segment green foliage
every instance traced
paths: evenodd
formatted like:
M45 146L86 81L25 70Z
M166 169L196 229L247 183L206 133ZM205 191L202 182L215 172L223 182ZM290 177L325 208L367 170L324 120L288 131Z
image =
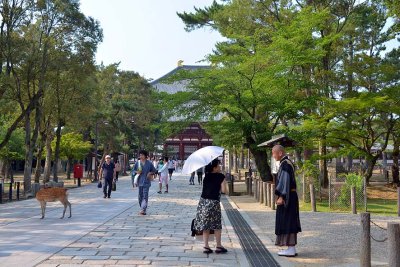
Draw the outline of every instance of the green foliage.
M94 69L94 54L98 44L102 39L102 31L98 23L91 18L84 16L79 9L79 4L76 0L58 1L13 1L5 0L0 6L0 17L2 18L0 38L0 78L1 84L0 99L7 101L8 105L0 105L0 113L13 117L13 122L9 125L4 139L0 140L0 147L5 145L11 133L16 129L27 113L31 118L35 116L60 121L71 117L64 114L74 115L73 111L78 112L83 110L86 99L90 99L89 91L82 84ZM34 106L39 106L42 111L37 113L32 110ZM25 129L29 135L30 129ZM32 146L37 140L32 140ZM83 104L78 107L77 102ZM70 107L75 104L75 109Z
M400 2L396 0L385 0L385 2L390 10L392 15L394 15L398 20L400 17Z
M295 139L302 148L312 150L318 145L339 148L336 153L326 153L315 159L327 159L350 151L354 156L363 155L370 159L372 165L375 159L371 148L374 143L383 143L382 150L386 147L389 134L394 129L395 119L399 114L398 97L395 92L398 86L398 57L395 50L384 52L386 42L395 40L399 30L394 25L386 27L389 19L384 1L365 1L358 3L351 1L337 1L312 3L308 1L266 1L235 0L221 2L193 12L178 14L185 24L187 31L209 26L228 39L217 44L214 52L206 57L212 67L194 72L187 72L176 75L173 81L184 80L188 82L191 91L162 97L168 114L180 115L188 120L203 118L213 121L219 114L217 121L207 124L207 129L216 141L228 146L239 146L243 143L253 148L252 153L259 151L256 145L279 133L286 133ZM393 8L393 3L386 1Z
M391 216L396 216L397 218L397 202L396 200L374 199L368 199L367 208L368 212L372 214L378 215ZM329 207L329 201L327 200L323 200L321 201L317 201L317 211L322 212L332 212L332 211ZM311 209L311 203L300 202L300 211L310 211ZM340 212L340 210L333 210L333 212Z
M80 160L84 159L90 151L92 147L91 143L87 141L83 141L83 137L82 134L71 132L72 133L67 133L62 135L60 145L60 155L62 159L69 160L73 159ZM52 148L54 152L55 145L55 141L52 142Z
M316 165L314 160L305 160L302 165L298 172L302 174L306 177L306 180L307 184L312 183L318 183L319 170L317 166Z
M345 184L341 187L341 191L339 196L338 199L339 203L345 207L350 207L351 188L355 186L356 196L362 196L363 194L363 180L362 176L352 173L345 175Z
M124 71L120 70L118 64L112 64L108 66L100 66L97 73L97 81L98 91L96 97L96 110L92 120L92 135L96 136L96 125L97 123L98 139L100 148L108 153L122 151L129 151L130 147L136 149L140 147L153 150L155 137L156 128L153 128L153 124L158 118L158 112L155 105L156 97L153 90L147 81L137 73L132 71Z
M189 13L185 12L181 13L177 13L177 14L180 18L186 22L186 25L185 30L189 32L198 28L200 28L204 26L205 25L212 26L213 24L213 18L214 14L218 12L221 8L222 10L223 5L219 4L214 0L211 6L210 7L200 8L194 7L196 13Z
M13 132L9 141L4 147L0 149L0 159L9 161L12 160L20 160L24 158L24 134L23 129L19 128ZM0 136L4 136L5 129L0 127Z

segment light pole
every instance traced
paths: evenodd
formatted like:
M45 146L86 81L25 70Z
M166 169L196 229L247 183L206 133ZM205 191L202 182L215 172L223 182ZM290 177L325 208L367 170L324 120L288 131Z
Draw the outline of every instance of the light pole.
M98 123L96 120L95 129L95 162L94 173L95 171L94 176L94 181L98 181L98 171L97 156L98 150L97 152L98 146Z
M124 153L124 160L123 164L124 162L123 171L123 175L128 175L127 171L126 173L127 167L128 165L129 167L129 160L128 153ZM130 125L131 123L131 129L133 132L133 125L135 121L134 122L134 117L132 117L128 120L127 121ZM126 136L123 141L124 142L124 146L127 145L127 141Z
M128 153L126 152L124 152L123 157L123 174L121 174L125 176L129 174L126 172L127 168L128 160L129 162L128 157ZM124 139L123 142L124 148L125 146L126 144L127 146L127 141L125 137Z

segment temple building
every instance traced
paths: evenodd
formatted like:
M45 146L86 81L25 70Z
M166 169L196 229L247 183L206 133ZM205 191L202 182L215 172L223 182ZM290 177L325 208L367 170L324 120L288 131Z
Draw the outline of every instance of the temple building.
M170 157L174 157L176 159L185 160L192 153L198 149L207 146L212 145L213 141L211 136L203 129L200 122L193 122L179 133L166 139L163 145L164 150ZM150 83L155 89L161 92L166 92L172 94L181 91L185 91L188 83L187 81L180 81L169 84L162 81L182 69L187 70L195 70L201 68L208 68L208 66L182 65L183 61L179 60L176 68L166 74ZM180 120L182 118L175 117L168 119L173 123Z

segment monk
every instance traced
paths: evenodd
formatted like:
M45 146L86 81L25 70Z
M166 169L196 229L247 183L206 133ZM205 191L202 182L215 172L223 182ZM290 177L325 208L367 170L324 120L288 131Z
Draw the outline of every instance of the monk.
M275 145L272 150L272 155L275 160L280 162L279 169L277 175L275 194L277 198L276 202L277 206L275 228L276 240L275 245L280 246L286 246L289 248L278 252L279 256L293 257L297 256L295 247L297 243L297 233L301 232L301 228L299 214L299 202L296 190L296 185L294 167L293 163L290 161L285 153L284 147L280 145Z

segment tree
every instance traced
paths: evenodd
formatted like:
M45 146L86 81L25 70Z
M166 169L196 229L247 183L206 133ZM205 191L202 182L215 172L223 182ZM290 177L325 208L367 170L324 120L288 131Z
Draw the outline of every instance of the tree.
M397 100L390 97L385 89L396 84L396 80L387 81L387 76L395 66L384 58L390 54L383 54L386 48L385 44L396 36L394 26L386 27L388 21L387 8L379 1L366 1L356 7L350 23L353 27L347 30L346 40L348 44L346 47L348 52L342 66L346 75L342 81L341 92L341 96L334 105L335 111L331 110L331 114L336 113L335 119L332 123L336 129L331 129L333 139L337 138L340 144L344 146L344 153L351 151L366 158L367 163L363 173L368 183L377 160L386 148L397 120L396 110ZM372 148L380 143L381 148L377 152Z
M85 158L89 152L93 145L88 141L83 141L83 135L78 133L70 132L72 133L67 133L62 135L59 146L60 146L60 158L67 160L67 179L70 179L71 167L73 164L73 160L81 160ZM57 142L53 139L52 147L54 151Z
M400 143L400 80L400 75L398 71L400 67L400 49L398 48L388 53L383 61L383 80L385 84L385 88L383 90L383 94L387 95L388 99L392 99L394 102L391 107L392 115L395 120L394 122L395 124L391 133L393 142L393 150L392 157L393 161L392 170L393 183L398 185L400 185L399 172L399 165Z
M112 152L127 151L131 146L142 147L152 150L155 144L150 141L155 138L151 127L154 120L158 113L154 104L155 100L153 90L147 81L136 72L119 70L118 64L112 64L108 66L100 65L97 73L96 82L98 89L96 97L96 112L92 117L92 129L97 129L99 144L104 156Z
M303 147L305 159L319 159L322 181L327 185L327 158L339 155L327 151L328 146L340 148L339 154L348 152L361 153L369 160L371 168L379 155L372 155L372 141L381 142L384 150L397 117L394 112L395 105L384 91L389 84L384 82L382 75L387 67L382 65L384 45L387 41L393 40L398 32L395 24L386 28L389 17L383 1L366 1L359 3L352 1L234 1L215 2L209 7L202 9L196 8L194 13L178 13L188 31L208 26L219 32L229 40L217 44L214 52L206 58L212 63L211 69L175 76L175 80L189 80L190 91L164 97L168 102L173 98L170 109L179 114L185 114L188 119L198 119L205 114L212 120L219 114L222 119L217 122L208 124L219 142L224 142L224 137L218 137L218 133L225 134L227 142L243 142L251 147L258 167L267 165L267 159L264 152L255 146L275 133L286 132L293 136ZM318 157L311 157L318 141L320 152ZM354 133L358 144L348 142L352 136L347 133ZM267 176L270 169L261 167L262 176ZM364 174L368 177L372 169ZM257 156L257 149L262 154Z
M23 131L20 128L15 131L12 134L7 145L0 149L0 159L3 163L0 172L5 178L9 177L10 173L11 162L14 160L19 160L23 159L24 155L23 147L24 141L24 135ZM5 129L0 128L0 133L4 133Z
M223 114L223 118L217 122L208 124L212 127L219 124L212 133L222 133L221 127L226 127L230 133L225 140L235 141L237 146L244 142L253 155L262 176L271 181L270 167L265 149L256 146L283 130L298 119L300 112L315 110L317 97L310 93L317 85L310 75L312 65L320 66L324 52L322 48L324 40L314 39L313 29L320 27L327 18L326 12L315 13L310 8L297 12L292 12L291 4L283 2L262 1L258 3L253 1L231 1L224 6L216 5L212 8L201 11L197 9L195 14L177 14L185 21L187 30L210 24L230 40L217 44L214 54L208 57L214 67L188 76L175 77L178 79L189 79L191 93L188 97L184 92L174 96L180 103L172 102L173 106L182 108L176 111L182 115L185 109L189 112L196 111L198 115L208 114L211 121L218 114ZM205 19L195 20L206 12L213 23L204 23ZM189 109L183 104L193 98L197 102L190 105ZM222 142L223 137L218 137Z
M74 60L80 63L81 69L85 66L92 63L97 44L101 40L102 34L97 22L90 18L85 17L79 10L79 2L74 0L40 1L10 1L4 0L0 6L0 10L2 19L0 35L1 54L0 59L1 63L0 76L2 83L0 94L18 109L3 109L9 117L10 122L4 136L0 142L0 148L5 146L11 135L24 119L25 141L25 147L24 188L26 192L30 190L30 179L34 150L39 135L44 109L43 103L47 94L56 88L61 88L55 84L60 81L52 78L57 77L54 73L66 73L59 68L62 57L70 63ZM56 117L58 126L62 118Z

